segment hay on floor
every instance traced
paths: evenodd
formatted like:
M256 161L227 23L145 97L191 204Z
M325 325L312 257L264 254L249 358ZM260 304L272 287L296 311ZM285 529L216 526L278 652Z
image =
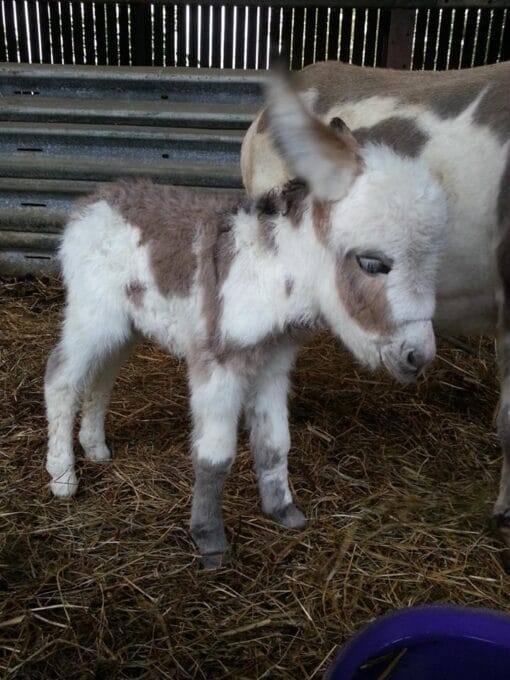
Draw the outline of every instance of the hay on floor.
M79 459L80 491L69 503L50 498L44 466L45 424L41 390L44 361L56 337L64 297L58 281L29 279L1 284L0 533L0 676L35 678L321 678L341 642L372 618L396 608L425 603L448 602L503 609L510 608L510 586L500 562L500 550L489 530L490 509L496 495L500 458L494 423L497 389L493 341L476 342L474 354L442 344L434 367L419 385L402 388L383 376L362 371L326 334L302 350L295 376L290 410L292 439L290 471L294 491L309 520L306 530L288 533L262 516L245 436L225 493L224 512L233 555L231 567L215 573L203 573L187 532L193 471L187 451L189 424L185 367L150 344L141 345L118 379L106 428L115 459L104 466Z

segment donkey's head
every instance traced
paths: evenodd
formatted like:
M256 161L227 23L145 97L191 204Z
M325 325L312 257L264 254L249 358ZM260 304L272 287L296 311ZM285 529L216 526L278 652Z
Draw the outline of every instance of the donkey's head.
M352 134L341 120L336 118L327 126L312 116L284 78L272 79L268 92L270 128L275 142L292 173L307 182L313 195L310 212L318 240L323 244L325 260L334 274L334 285L331 277L318 272L319 306L328 324L359 360L373 367L383 363L393 376L401 380L415 379L435 356L435 342L432 324L435 302L435 278L445 233L446 215L446 200L443 192L422 162L416 159L402 158L386 147L373 145L360 148Z

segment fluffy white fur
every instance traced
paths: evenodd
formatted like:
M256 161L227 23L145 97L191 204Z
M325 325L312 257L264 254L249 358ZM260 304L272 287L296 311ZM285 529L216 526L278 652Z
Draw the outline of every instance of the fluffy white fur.
M47 466L54 495L71 496L77 489L71 429L80 399L84 398L80 441L88 459L108 460L103 423L116 372L137 333L152 338L170 352L187 358L193 420L193 453L197 480L192 515L192 532L202 552L223 551L225 542L220 506L222 486L235 454L238 418L244 408L249 427L264 511L288 526L300 526L305 520L293 503L287 479L287 455L290 443L287 409L288 377L296 350L288 329L326 324L362 362L373 367L382 363L399 378L411 352L418 353L424 366L433 358L435 349L431 320L434 311L435 277L446 219L445 195L420 161L404 160L385 148L368 147L361 156L361 171L342 200L333 200L323 209L328 213L327 230L321 234L314 220L315 195L304 197L299 225L283 212L271 216L274 248L261 241L258 211L238 209L230 218L234 254L228 274L216 292L222 304L213 338L204 305L207 291L199 267L187 295L162 294L152 271L150 247L141 244L139 228L122 217L120 212L103 200L90 203L72 218L65 232L60 253L68 296L62 338L49 364L45 388L49 433ZM343 262L354 253L383 252L394 264L385 278L385 302L392 331L381 327L364 328L338 294L338 280ZM200 259L206 236L198 222L193 246ZM143 292L143 299L135 301L126 292L134 281ZM371 277L356 267L354 276L365 282ZM317 148L309 172L313 175L321 149ZM308 112L302 109L303 125L309 130Z

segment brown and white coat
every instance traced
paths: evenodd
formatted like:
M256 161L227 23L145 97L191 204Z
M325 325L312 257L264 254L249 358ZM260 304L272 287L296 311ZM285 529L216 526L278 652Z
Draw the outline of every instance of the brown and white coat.
M290 528L303 525L304 517L292 500L287 477L287 455L290 444L287 408L288 378L301 333L326 324L362 362L373 367L382 363L399 379L414 379L434 357L435 347L431 321L435 302L435 279L446 219L446 197L422 162L375 147L360 148L344 125L324 126L306 112L292 88L283 79L271 87L269 120L274 137L301 181L289 183L257 200L234 204L223 197L142 182L107 185L80 206L65 230L60 254L67 291L67 306L61 340L48 361L45 389L49 434L47 466L54 494L68 497L77 490L71 429L79 404L83 400L80 441L88 459L105 460L111 457L104 436L104 417L117 369L137 336L145 335L188 362L192 421L195 476L191 532L208 565L216 565L227 546L221 511L222 488L234 458L239 415L246 414L264 512Z
M402 157L422 160L445 191L448 207L446 246L438 275L437 304L434 320L435 331L449 335L492 332L499 328L502 392L500 415L500 429L504 458L500 490L494 511L501 525L510 528L510 62L459 71L437 72L409 72L364 68L333 62L321 62L296 73L294 83L309 110L329 125L338 116L349 126L361 147L371 142L392 149ZM257 195L286 182L294 171L277 151L269 132L267 113L263 110L250 128L243 143L242 158L243 176L249 195Z

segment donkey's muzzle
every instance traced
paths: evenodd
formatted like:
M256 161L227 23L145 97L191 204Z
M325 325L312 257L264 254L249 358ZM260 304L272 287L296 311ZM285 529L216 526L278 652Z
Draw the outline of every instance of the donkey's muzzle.
M402 382L411 382L417 379L434 360L436 352L436 344L431 321L421 321L406 325L405 335L399 339L382 354L383 361L386 367L395 378Z

